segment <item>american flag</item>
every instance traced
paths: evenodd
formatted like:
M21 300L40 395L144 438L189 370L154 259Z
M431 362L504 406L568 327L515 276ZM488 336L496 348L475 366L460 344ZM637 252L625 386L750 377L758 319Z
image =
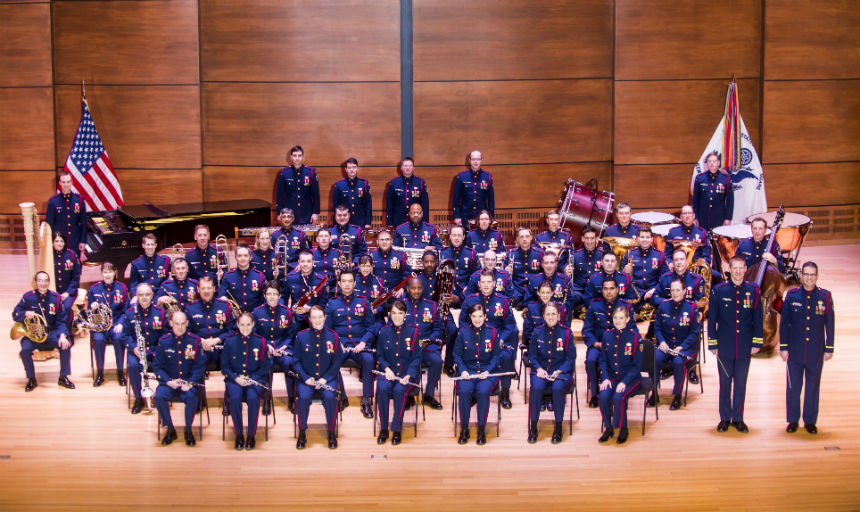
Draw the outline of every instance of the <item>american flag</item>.
M73 146L67 158L65 165L65 170L71 173L73 185L72 190L81 195L89 211L102 211L115 209L124 204L121 188L114 170L92 119L86 99L82 99L82 115Z

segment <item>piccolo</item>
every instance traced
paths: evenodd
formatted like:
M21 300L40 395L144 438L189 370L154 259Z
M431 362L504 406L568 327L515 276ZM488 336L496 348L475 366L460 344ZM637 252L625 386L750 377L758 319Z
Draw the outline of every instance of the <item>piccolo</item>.
M378 375L382 376L386 376L385 372L381 372L376 370L372 370L372 373ZM420 389L420 387L418 384L411 382L407 382L406 384L413 387ZM400 378L396 377L392 380L395 380L400 381Z
M345 347L344 346L343 351L349 353L361 353L357 351L355 347ZM367 347L361 350L361 352L377 353L376 352L376 350L372 348Z
M478 374L471 374L466 377L459 376L461 377L455 377L450 380L456 381L461 380L468 380L482 377L480 373ZM487 378L494 377L500 377L516 375L516 372L503 372L499 373L491 373L487 375Z

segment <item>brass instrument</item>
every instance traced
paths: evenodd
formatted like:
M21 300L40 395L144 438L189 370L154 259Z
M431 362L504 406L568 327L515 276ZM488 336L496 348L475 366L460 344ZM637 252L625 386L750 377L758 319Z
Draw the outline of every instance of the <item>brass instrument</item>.
M217 270L218 279L219 283L224 274L229 270L229 248L228 241L225 235L221 234L216 236L215 241L216 254L218 259Z
M707 313L712 277L712 271L710 265L702 258L693 260L696 251L701 244L700 242L681 239L675 239L671 241L675 250L681 249L686 253L688 262L691 262L688 266L688 270L701 276L705 283L705 292L702 298L697 301L697 307L701 310L703 315Z
M649 322L654 321L656 315L657 307L650 303L645 303L638 314L638 318L635 320L640 321Z
M76 313L74 323L81 329L96 332L105 332L109 330L113 322L112 313L111 309L105 302L94 302L95 308L87 307Z
M423 270L423 255L426 249L422 248L413 248L392 246L392 249L399 251L404 252L406 256L406 262L412 270L419 271Z
M185 254L185 250L183 244L176 242L171 249L171 257L170 255L171 263L171 268L169 272L169 278L173 279L175 278L172 267L172 262L177 258L184 258Z
M353 246L352 239L348 234L344 233L338 237L338 248L339 252L337 269L339 273L352 268L352 252Z
M446 259L437 266L436 273L436 286L430 299L437 303L440 316L444 323L447 319L449 314L450 306L446 300L444 300L444 296L452 293L456 282L456 271L455 264L451 259Z
M22 337L26 337L35 343L43 343L47 338L47 323L43 310L42 314L37 313L31 318L24 318L22 322L14 322L10 332L10 338L14 341L20 340Z
M288 247L288 243L286 235L280 235L276 241L274 246L275 258L275 262L273 266L273 275L276 281L282 273L285 277L287 273Z
M229 290L226 290L228 297L223 299L230 305L232 314L235 321L242 315L243 311Z
M169 295L165 295L158 299L158 303L163 305L165 310L165 315L168 320L172 319L174 313L181 310L181 307L177 299Z
M638 246L638 242L636 239L623 237L604 237L603 241L607 243L618 259L618 267L620 271L621 269L622 262L628 251L632 250Z
M537 242L538 244L545 253L550 253L555 255L558 261L563 253L569 250L568 246L555 242Z

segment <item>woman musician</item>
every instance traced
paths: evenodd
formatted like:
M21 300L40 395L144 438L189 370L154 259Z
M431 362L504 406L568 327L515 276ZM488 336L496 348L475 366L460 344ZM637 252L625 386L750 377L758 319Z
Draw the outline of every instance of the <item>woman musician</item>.
M93 385L97 387L104 383L105 350L108 343L113 345L116 359L117 377L120 386L126 386L126 381L124 374L124 356L125 348L121 339L115 337L111 334L117 322L130 305L128 291L126 285L116 280L116 268L112 262L104 262L101 267L103 280L92 285L88 291L88 306L92 309L96 309L99 303L107 305L111 309L112 318L111 329L104 332L96 332L91 330L90 334L97 372Z
M255 322L255 332L264 338L268 344L268 351L274 362L278 363L284 371L286 388L288 395L288 407L292 412L295 395L295 382L293 378L288 376L293 367L293 343L297 329L297 325L291 309L282 302L279 285L276 281L269 281L264 288L265 303L254 310L253 315ZM271 380L268 386L272 386Z
M641 385L642 347L638 331L628 326L629 316L628 305L622 304L613 308L612 315L613 329L606 331L602 336L602 344L599 362L601 371L604 378L599 387L599 404L603 420L604 431L599 440L602 444L613 437L615 429L620 428L617 444L624 444L628 438L627 419L627 400Z
M279 263L278 259L279 255L275 253L272 243L271 233L268 228L263 228L258 231L251 256L251 267L263 273L267 282L275 279L274 274L275 266Z
M67 312L71 312L71 308L76 298L81 275L81 264L79 259L74 252L66 247L66 238L61 232L54 233L52 243L54 252L53 256L54 264L54 276L57 292L61 297L63 305Z

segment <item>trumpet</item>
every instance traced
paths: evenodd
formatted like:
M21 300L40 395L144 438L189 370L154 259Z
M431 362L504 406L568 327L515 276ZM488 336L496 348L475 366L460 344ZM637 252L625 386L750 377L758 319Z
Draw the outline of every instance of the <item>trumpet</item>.
M216 254L218 259L217 270L218 279L219 283L224 274L229 270L229 247L226 235L220 234L216 236L215 241Z
M376 375L384 376L385 377L386 376L385 372L381 372L376 370L372 370L372 373ZM420 387L418 384L411 382L407 382L407 385L420 389ZM395 375L395 380L400 380L400 378L396 376Z
M470 374L469 376L465 377L460 376L450 379L454 381L475 379L481 377L481 373L477 374ZM496 377L500 377L516 375L516 372L502 372L498 373L491 373L487 375L487 378Z
M287 238L284 234L278 237L274 246L275 258L275 262L273 266L273 276L276 281L281 274L287 275L287 263L288 243Z

